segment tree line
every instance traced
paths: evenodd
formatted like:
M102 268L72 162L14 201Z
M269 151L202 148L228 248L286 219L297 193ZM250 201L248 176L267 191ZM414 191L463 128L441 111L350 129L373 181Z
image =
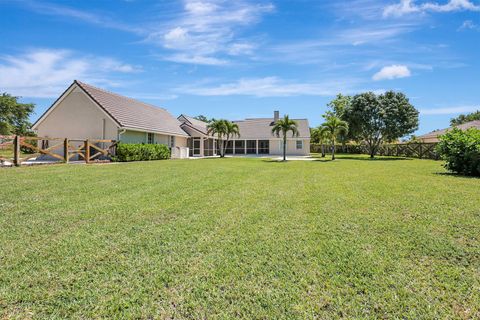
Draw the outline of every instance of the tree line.
M388 91L382 94L376 94L372 92L363 93L352 96L338 94L335 99L328 103L329 110L323 116L325 121L320 127L311 129L311 137L313 143L327 144L331 144L332 159L334 159L335 145L338 140L343 146L347 142L354 141L358 143L363 143L367 146L371 158L373 158L381 145L386 142L393 142L404 136L411 134L418 129L419 122L418 118L419 112L409 101L404 93L392 91ZM325 152L322 148L322 156L325 156Z

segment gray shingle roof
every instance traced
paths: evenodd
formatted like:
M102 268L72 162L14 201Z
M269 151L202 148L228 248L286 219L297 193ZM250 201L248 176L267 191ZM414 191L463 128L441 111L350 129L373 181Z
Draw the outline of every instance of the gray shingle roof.
M420 136L416 137L422 139L429 138L435 138L446 133L447 131L453 129L451 128L446 128L448 129L437 130ZM480 120L476 120L468 122L467 122L454 127L458 128L462 130L466 130L473 127L474 128L480 129Z
M180 128L181 122L176 118L170 114L167 110L126 97L110 92L104 90L76 80L74 82L82 89L122 127L169 134L183 136L189 135Z
M255 119L249 119L234 121L239 127L240 135L240 139L265 139L277 137L271 133L273 125L274 118L257 118ZM307 119L291 119L297 122L299 134L298 138L310 138L310 133L309 124ZM291 137L291 133L288 133L287 137Z

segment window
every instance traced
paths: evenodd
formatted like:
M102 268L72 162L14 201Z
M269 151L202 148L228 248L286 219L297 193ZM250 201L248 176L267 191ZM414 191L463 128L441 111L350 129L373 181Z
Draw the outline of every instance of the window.
M303 149L303 140L297 140L296 143L296 149L299 150Z
M170 136L170 147L173 147L171 148L175 147L175 136Z
M228 142L226 146L226 152L224 153L229 154L233 154L233 141L232 140L228 141Z
M257 151L256 140L247 140L247 154L256 154Z
M269 140L259 140L258 143L258 153L261 154L269 154Z
M152 133L147 133L147 143L149 144L153 144L154 142L154 134Z
M238 154L244 154L245 152L245 141L243 140L235 140L235 153Z

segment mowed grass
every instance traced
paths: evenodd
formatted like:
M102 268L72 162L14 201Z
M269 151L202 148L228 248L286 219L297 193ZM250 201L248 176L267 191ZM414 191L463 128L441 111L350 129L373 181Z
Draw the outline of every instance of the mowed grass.
M409 319L480 318L480 179L447 175L438 161L383 158L371 161L362 156L341 156L335 161L292 161L285 163L271 162L265 159L206 159L96 165L62 165L1 169L0 197L0 318L158 318L221 319L318 318Z

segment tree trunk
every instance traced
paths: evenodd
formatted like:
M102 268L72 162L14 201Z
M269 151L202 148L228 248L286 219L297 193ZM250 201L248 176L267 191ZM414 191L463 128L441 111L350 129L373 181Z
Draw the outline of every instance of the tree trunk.
M325 146L322 142L321 149L321 154L323 155L321 155L323 159L325 156Z
M226 150L228 145L229 138L229 134L228 136L227 134L226 139L224 143L223 156L223 158L226 154Z
M219 149L220 153L220 157L223 158L224 156L224 143L223 138L220 142L220 147Z
M286 161L286 135L284 135L283 140L283 161Z
M333 142L331 151L332 153L332 160L335 160L335 145Z
M374 158L375 154L375 148L376 150L375 146L370 146L370 158Z

